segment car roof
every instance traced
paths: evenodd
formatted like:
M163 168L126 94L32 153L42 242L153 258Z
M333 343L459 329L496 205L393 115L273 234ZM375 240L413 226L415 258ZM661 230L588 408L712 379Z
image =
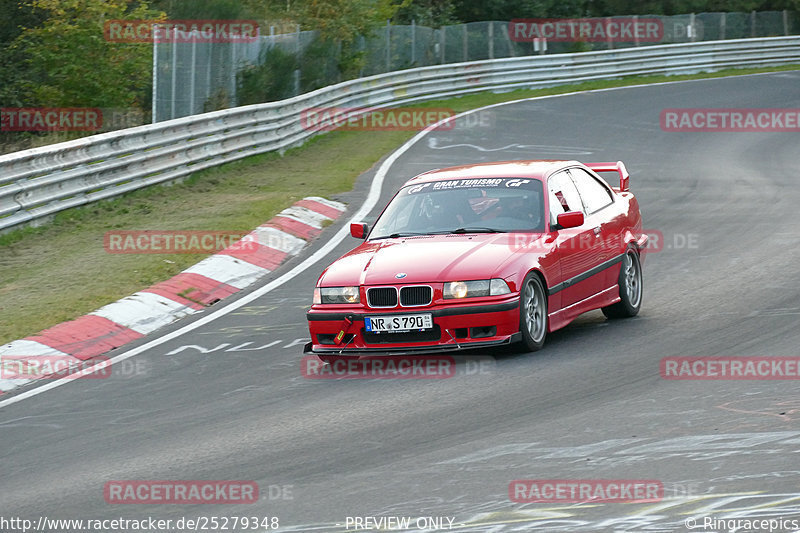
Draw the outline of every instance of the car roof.
M430 182L466 178L486 178L521 177L543 179L555 170L581 164L577 161L565 160L520 160L518 161L504 161L457 166L432 170L416 176L406 182L406 184Z

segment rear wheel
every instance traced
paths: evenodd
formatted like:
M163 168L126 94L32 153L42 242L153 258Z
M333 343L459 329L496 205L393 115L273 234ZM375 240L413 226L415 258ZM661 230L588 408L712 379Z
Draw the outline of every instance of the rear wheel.
M547 313L547 299L543 284L539 276L531 272L526 275L520 293L520 329L522 337L522 343L527 350L531 352L540 350L543 346L546 338L548 318Z
M632 317L638 314L641 306L643 289L642 282L642 269L639 254L634 248L629 247L623 259L618 280L620 301L610 306L602 308L602 311L607 318L623 318Z

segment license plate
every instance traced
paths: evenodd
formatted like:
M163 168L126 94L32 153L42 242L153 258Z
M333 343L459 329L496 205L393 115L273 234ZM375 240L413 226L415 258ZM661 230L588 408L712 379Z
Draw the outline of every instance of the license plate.
M399 332L420 331L433 328L432 313L424 313L422 314L365 316L365 330L372 333Z

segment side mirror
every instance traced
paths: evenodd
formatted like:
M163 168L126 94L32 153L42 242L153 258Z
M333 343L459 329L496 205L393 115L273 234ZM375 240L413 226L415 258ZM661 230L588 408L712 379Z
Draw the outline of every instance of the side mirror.
M562 213L557 216L557 229L565 229L577 227L583 225L584 221L584 214L580 211L569 211L571 212Z
M359 239L365 239L369 232L369 226L365 223L350 223L350 233L352 237Z

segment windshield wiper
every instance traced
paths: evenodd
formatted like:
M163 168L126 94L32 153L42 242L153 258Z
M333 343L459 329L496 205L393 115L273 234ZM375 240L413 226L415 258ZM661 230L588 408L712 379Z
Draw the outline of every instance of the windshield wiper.
M386 235L375 237L369 240L393 238L410 237L415 236L426 235L429 233L415 232L398 232Z
M508 231L499 229L487 227L464 227L440 233L460 234L471 233L504 233Z
M369 240L392 238L397 238L427 235L459 234L476 233L506 233L508 230L504 230L487 227L465 227L452 230L445 230L429 232L398 232L377 237L373 237Z

